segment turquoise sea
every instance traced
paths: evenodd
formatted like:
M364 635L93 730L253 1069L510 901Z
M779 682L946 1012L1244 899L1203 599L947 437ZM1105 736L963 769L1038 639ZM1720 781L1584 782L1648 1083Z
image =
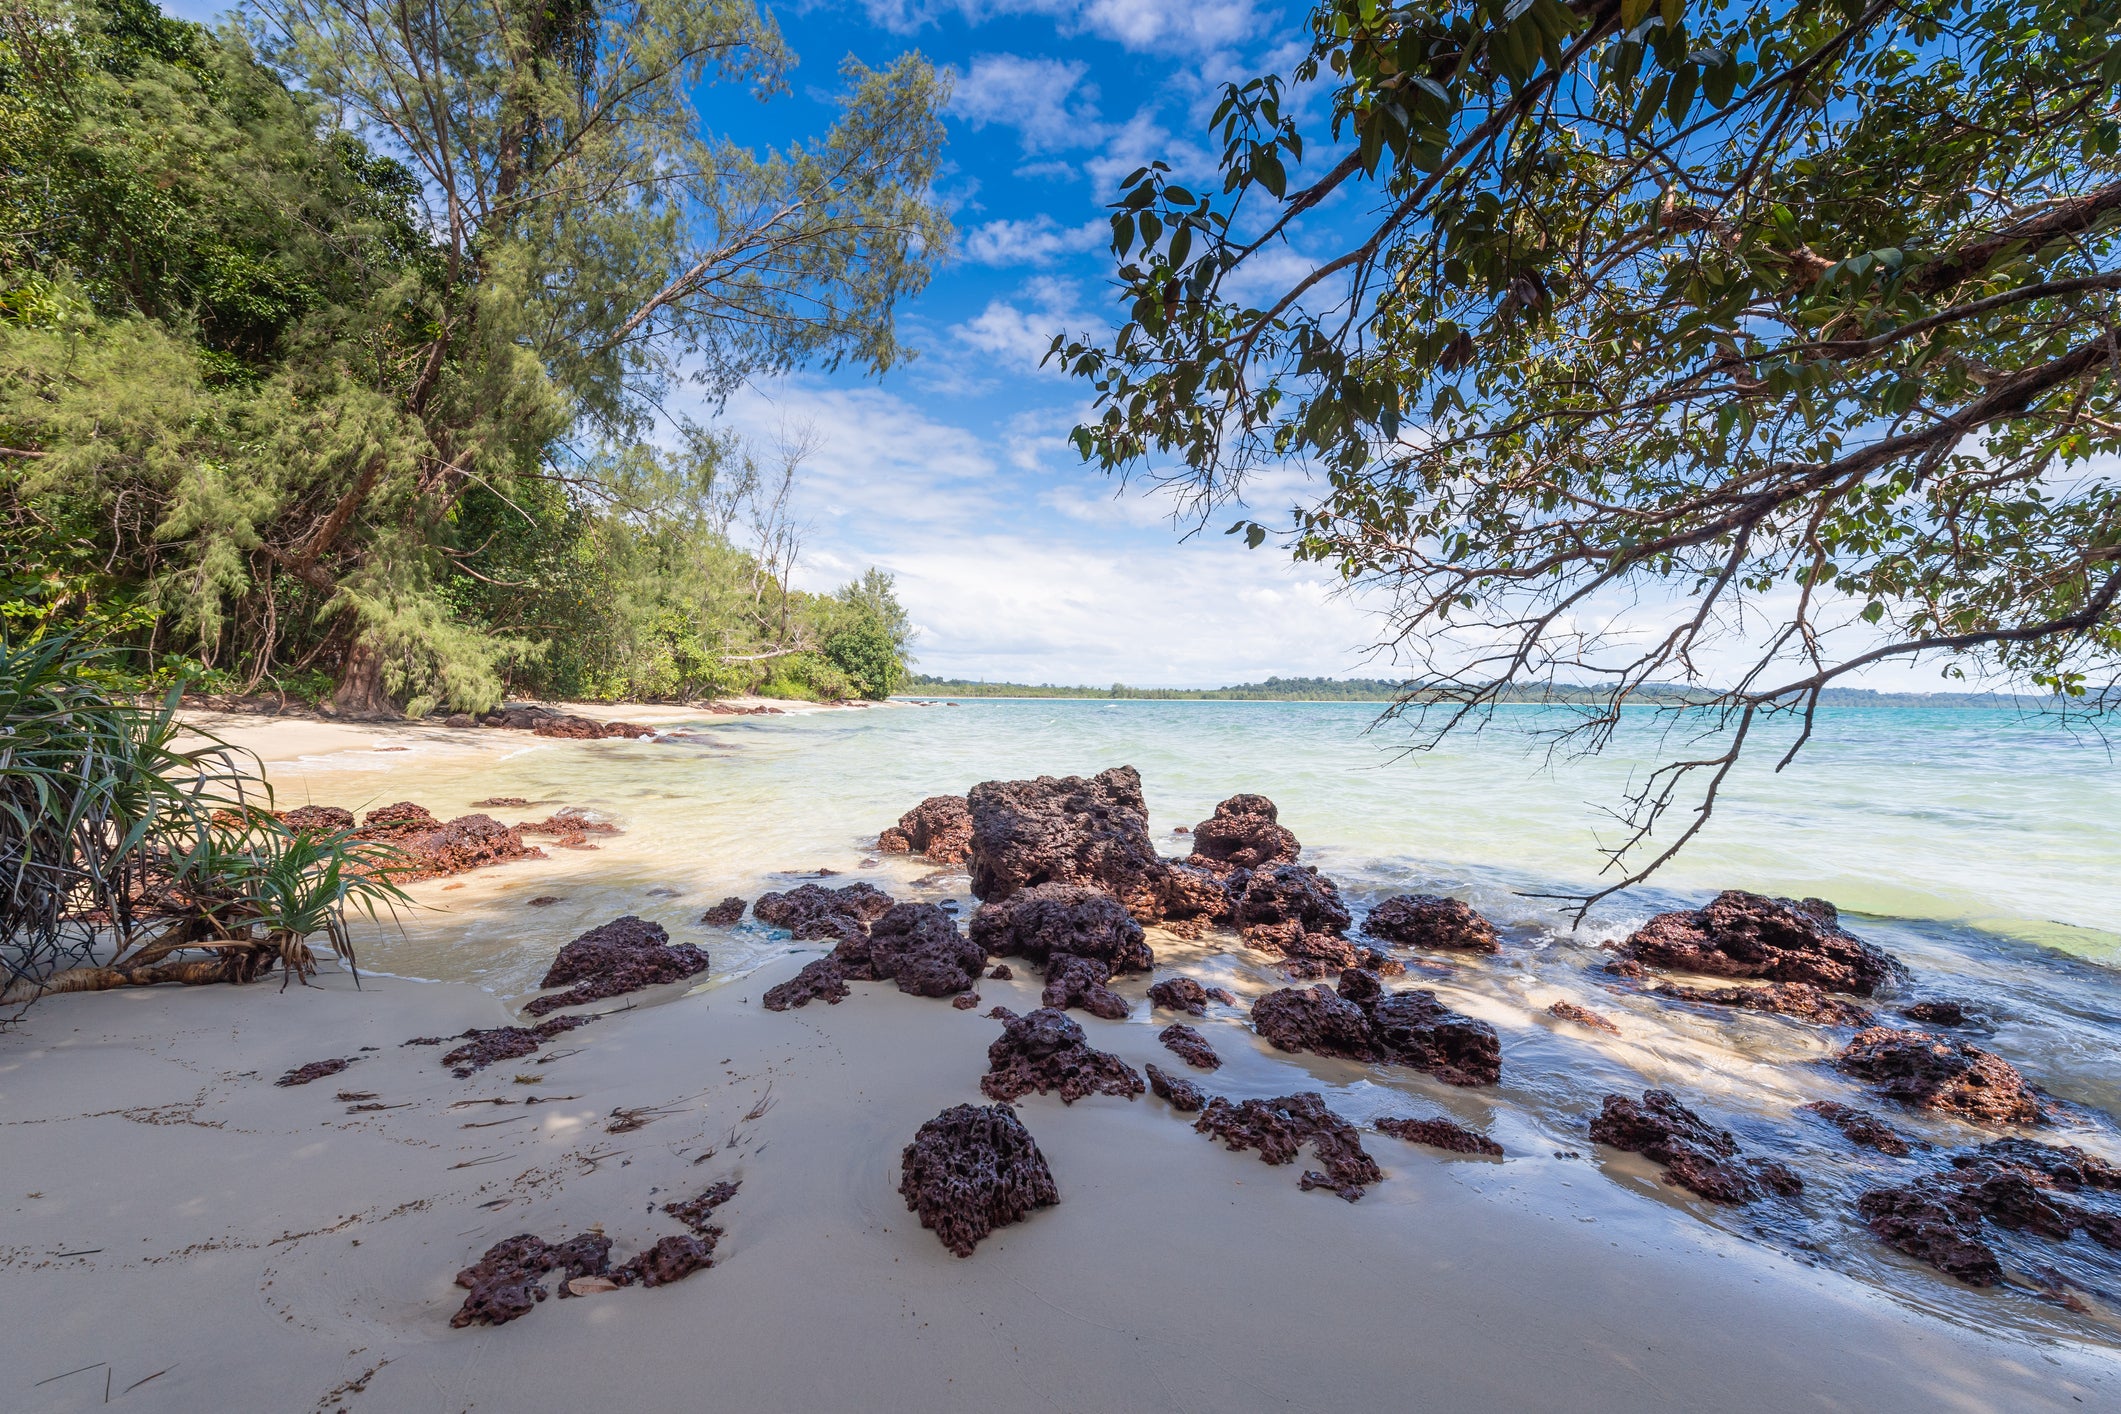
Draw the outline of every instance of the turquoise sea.
M1505 1078L1493 1089L1457 1090L1401 1070L1242 1050L1215 1087L1236 1096L1315 1088L1351 1119L1438 1110L1488 1130L1524 1163L1461 1166L1468 1182L1509 1194L1540 1164L1582 1164L1593 1152L1583 1133L1603 1094L1663 1086L1734 1132L1748 1152L1790 1160L1811 1184L1802 1202L1723 1210L1657 1182L1654 1165L1600 1151L1592 1162L1646 1199L1849 1273L1953 1319L2121 1344L2111 1253L2006 1236L2014 1285L1988 1293L1957 1286L1881 1247L1850 1217L1856 1192L1903 1171L1797 1108L1814 1098L1885 1108L1830 1065L1847 1033L1764 1015L1681 1005L1620 985L1599 968L1607 944L1662 909L1698 905L1722 887L1832 899L1849 927L1904 959L1914 983L1875 1004L1883 1023L1911 999L1951 997L1978 1013L1965 1038L2005 1056L2060 1102L2059 1123L2041 1137L2121 1156L2121 801L2121 767L2099 736L2007 710L1848 708L1823 712L1808 748L1779 774L1767 748L1731 781L1704 836L1647 884L1599 905L1580 926L1554 897L1593 889L1624 793L1683 743L1653 711L1632 717L1603 754L1582 760L1547 752L1561 709L1517 706L1427 752L1369 704L965 699L959 705L901 706L760 718L706 718L656 742L571 743L482 732L477 753L442 743L394 753L346 752L274 768L281 800L365 807L410 798L446 816L498 795L537 802L502 818L535 818L560 805L591 808L623 827L599 847L416 888L422 909L390 927L363 929L363 963L402 975L475 981L509 997L530 992L558 944L623 912L651 917L713 954L713 985L735 985L764 961L819 949L749 921L732 930L696 921L714 899L789 887L824 870L875 882L900 897L973 903L964 874L874 852L875 833L920 799L990 779L1138 768L1157 833L1174 856L1187 848L1177 833L1238 791L1265 793L1358 915L1391 892L1445 892L1469 899L1504 931L1496 959L1408 958L1408 978L1502 1033ZM1189 943L1152 931L1159 961L1252 998L1286 981L1230 934ZM1893 1111L1895 1126L1944 1150L1988 1137L1944 1119ZM1617 1039L1552 1019L1545 1008L1568 999L1618 1021ZM1140 1004L1123 1025L1165 1023Z

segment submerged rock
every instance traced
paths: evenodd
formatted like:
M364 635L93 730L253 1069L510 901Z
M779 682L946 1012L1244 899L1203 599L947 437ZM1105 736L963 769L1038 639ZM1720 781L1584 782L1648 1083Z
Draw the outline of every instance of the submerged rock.
M784 892L762 894L753 906L753 914L760 922L789 930L796 940L866 938L870 924L893 908L895 900L876 887L864 882L833 889L812 883Z
M1888 954L1841 928L1834 905L1819 899L1789 900L1729 889L1701 909L1656 915L1628 939L1622 949L1628 957L1651 965L1718 976L1805 983L1827 990L1868 996L1887 983L1905 977L1905 969Z
M1151 1092L1165 1100L1175 1109L1184 1112L1197 1112L1205 1105L1206 1097L1199 1087L1190 1080L1172 1076L1154 1063L1147 1063L1144 1068Z
M1953 1000L1932 1000L1914 1003L1900 1009L1899 1014L1904 1018L1925 1025L1955 1028L1968 1024L1969 1018L1963 1004Z
M1104 961L1114 973L1150 970L1154 960L1140 924L1113 895L1101 889L1080 884L1049 882L1022 888L1001 901L984 904L969 922L971 937L988 953L997 956L1021 956L1041 965L1056 952Z
M1193 827L1191 864L1217 872L1234 869L1253 870L1268 864L1296 862L1302 847L1293 833L1278 823L1278 809L1271 800L1259 794L1238 794L1219 803L1210 818Z
M1799 1106L1800 1110L1817 1114L1835 1126L1853 1143L1895 1157L1908 1157L1915 1145L1877 1117L1866 1111L1832 1101L1821 1100Z
M1043 1007L1020 1017L998 1006L1004 1034L989 1046L990 1070L981 1080L982 1091L994 1100L1012 1101L1029 1092L1057 1093L1065 1104L1090 1094L1110 1094L1132 1098L1144 1092L1143 1079L1119 1057L1089 1047L1082 1027L1060 1010Z
M1619 1027L1603 1015L1570 1001L1561 1000L1553 1003L1547 1008L1548 1013L1555 1017L1616 1035L1620 1034Z
M1864 1028L1875 1024L1875 1016L1865 1007L1804 983L1789 982L1752 986L1732 986L1703 989L1663 983L1648 989L1655 995L1689 1003L1777 1014L1824 1025Z
M1601 1114L1590 1123L1590 1136L1594 1141L1641 1154L1665 1166L1664 1179L1718 1203L1743 1204L1762 1197L1764 1186L1786 1193L1802 1188L1801 1179L1779 1163L1744 1164L1735 1137L1707 1123L1665 1090L1647 1089L1639 1103L1620 1095L1605 1095Z
M1043 777L1022 781L988 781L975 786L967 797L972 830L969 864L973 893L985 903L1000 902L1025 889L1048 882L1092 886L1113 894L1138 921L1153 922L1164 916L1168 866L1156 850L1147 828L1147 814L1138 773L1123 765L1089 777Z
M1990 1162L2007 1164L2039 1175L2058 1189L2073 1193L2087 1188L2121 1192L2121 1167L2076 1146L2052 1146L2025 1139L2013 1137L1990 1141L1970 1153L1956 1154L1951 1161L1955 1167L1967 1168Z
M1106 1020L1122 1020L1129 1014L1130 1008L1125 999L1106 985L1112 975L1110 964L1103 960L1055 952L1047 958L1042 1004L1046 1007L1061 1009L1078 1007Z
M2060 1242L2080 1231L2108 1249L2121 1250L2121 1215L2065 1201L2054 1194L2121 1188L2121 1169L2073 1147L2057 1148L2019 1139L2004 1139L1953 1156L1951 1170L1929 1174L1906 1184L1870 1190L1859 1197L1858 1210L1874 1234L1891 1246L1975 1286L1995 1285L2003 1279L2001 1264L1984 1231L1984 1222Z
M900 992L927 997L949 996L970 989L984 970L986 957L979 944L961 935L949 914L933 904L898 904L880 916L870 929L866 947L871 973L877 980L894 980Z
M1883 1095L1905 1105L1942 1112L1980 1123L2046 1124L2046 1107L2020 1073L2001 1057L1973 1045L1923 1032L1878 1027L1863 1031L1854 1037L1835 1062L1844 1071L1873 1084Z
M1173 1024L1159 1033L1159 1041L1194 1068L1213 1070L1222 1066L1221 1058L1198 1030L1182 1024Z
M1355 1060L1407 1065L1428 1071L1447 1083L1468 1086L1491 1084L1500 1078L1500 1040L1492 1026L1448 1009L1431 991L1416 989L1386 993L1375 973L1353 968L1342 971L1338 988L1282 989L1260 998L1252 1008L1255 1030L1277 1048Z
M741 897L732 895L725 898L701 914L699 921L702 925L716 926L731 926L740 922L747 906L747 901Z
M1352 1202L1360 1199L1366 1186L1381 1181L1384 1174L1364 1148L1355 1127L1325 1106L1322 1096L1314 1091L1267 1099L1249 1099L1235 1105L1221 1096L1208 1101L1195 1125L1196 1131L1219 1138L1231 1151L1255 1150L1264 1164L1286 1165L1295 1159L1307 1143L1324 1172L1306 1171L1300 1181L1304 1189L1323 1187Z
M963 863L969 858L972 836L972 827L966 796L941 795L927 798L900 817L897 825L882 832L878 842L879 851L890 853L917 853L936 863Z
M1446 1117L1423 1118L1387 1118L1376 1120L1376 1129L1403 1140L1455 1152L1500 1157L1505 1152L1501 1145L1483 1134Z
M1235 1005L1235 997L1224 988L1210 988L1189 977L1173 976L1154 983L1148 988L1148 996L1153 1006L1164 1009L1185 1011L1197 1016L1205 1016L1207 1003L1212 1000L1228 1005Z
M1013 1110L1006 1105L980 1106L958 1105L925 1123L902 1153L902 1177L899 1190L909 1209L959 1258L969 1257L979 1242L997 1228L1019 1221L1035 1210L1058 1203L1058 1191L1046 1159Z
M1364 923L1365 933L1396 945L1410 948L1498 953L1501 949L1494 924L1463 901L1438 895L1414 894L1390 897L1377 904Z
M568 986L569 991L532 1000L524 1009L527 1015L537 1016L651 986L683 980L709 969L709 953L692 944L669 945L668 934L660 925L629 915L592 929L561 947L539 987Z

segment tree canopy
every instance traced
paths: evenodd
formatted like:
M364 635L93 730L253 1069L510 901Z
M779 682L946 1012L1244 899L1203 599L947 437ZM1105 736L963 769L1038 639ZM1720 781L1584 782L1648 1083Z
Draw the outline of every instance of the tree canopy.
M1427 732L1452 729L1534 683L1598 684L1598 700L1569 730L1594 749L1660 684L1711 688L1673 715L1692 743L1633 795L1612 855L1626 886L1672 855L1706 821L1718 788L1771 719L1789 713L1800 729L1777 737L1791 759L1826 688L1872 664L1906 658L2107 705L2121 651L2121 409L2121 267L2121 7L2110 0L1833 0L1477 0L1399 5L1328 0L1310 14L1308 47L1289 73L1229 84L1213 117L1221 159L1206 185L1160 162L1133 174L1111 215L1126 321L1109 341L1055 341L1054 358L1096 387L1098 414L1074 433L1083 455L1109 469L1171 479L1206 518L1264 465L1300 462L1313 479L1283 525L1246 516L1234 527L1390 596L1390 645L1410 662L1407 703ZM1693 819L1653 843L1652 832L1684 796Z
M784 500L759 505L752 452L665 413L671 392L690 379L711 405L746 375L815 363L882 371L904 357L892 311L925 283L950 234L931 189L942 138L943 80L917 53L881 71L843 65L838 117L824 134L763 149L717 137L699 106L718 84L771 98L795 60L749 0L484 1L427 9L344 0L266 0L243 28L215 32L164 17L148 0L11 0L0 12L0 496L13 560L0 607L17 629L87 625L160 657L181 653L245 686L324 675L348 712L485 708L509 681L570 693L709 691L776 681L785 692L855 690L823 646L849 613L846 600L797 594ZM740 540L753 531L780 537L766 563Z

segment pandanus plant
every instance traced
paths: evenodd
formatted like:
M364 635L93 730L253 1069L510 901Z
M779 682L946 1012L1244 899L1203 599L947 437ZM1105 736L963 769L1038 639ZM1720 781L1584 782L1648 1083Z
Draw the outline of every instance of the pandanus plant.
M246 982L283 963L305 983L314 965L307 940L321 933L329 947L353 963L345 924L349 909L392 909L406 898L382 873L391 851L340 832L290 832L270 813L270 794L256 760L178 721L176 691L154 704L140 705L117 693L103 653L61 635L17 644L0 637L0 1006L20 1005L47 994L159 983Z

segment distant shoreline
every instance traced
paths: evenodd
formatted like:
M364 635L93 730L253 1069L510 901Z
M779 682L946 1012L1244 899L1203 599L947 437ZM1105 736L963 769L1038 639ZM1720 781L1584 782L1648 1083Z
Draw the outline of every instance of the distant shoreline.
M893 702L936 702L955 699L1078 701L1227 702L1393 705L1401 700L1395 692L1375 691L1361 695L1305 695L1297 692L1277 693L1268 685L1215 689L1103 689L998 683L922 682L894 695ZM1857 689L1830 689L1821 696L1823 708L1932 708L1954 710L2043 710L2048 699L2000 694L1948 693L1916 694L1886 693ZM1580 706L1600 704L1604 700L1589 694L1558 693L1547 696L1511 696L1495 706ZM1631 705L1641 707L1687 706L1687 698L1674 691L1647 693Z

